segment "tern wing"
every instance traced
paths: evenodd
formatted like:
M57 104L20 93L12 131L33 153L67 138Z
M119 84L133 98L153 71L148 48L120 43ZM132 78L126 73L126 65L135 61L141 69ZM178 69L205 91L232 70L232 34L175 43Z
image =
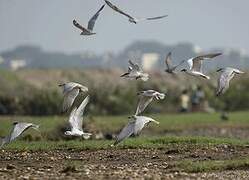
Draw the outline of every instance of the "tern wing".
M92 31L96 21L100 13L103 9L105 5L102 5L101 7L93 17L89 20L88 24L88 28L87 29Z
M64 112L68 110L72 105L75 99L78 95L79 93L79 89L77 88L75 88L70 91L66 93L65 93L63 102L63 106L62 111Z
M146 18L146 20L155 20L164 18L168 16L169 15L162 15L164 16L159 16Z
M128 14L124 12L116 6L111 3L110 1L106 0L105 0L106 4L115 11L129 18L130 19L135 19L133 17Z
M139 101L136 111L135 115L138 115L142 113L148 105L152 102L153 98L154 97L151 97L141 96L139 100Z
M114 144L114 145L118 144L118 143L132 135L134 132L135 120L130 121L125 127L124 127L116 138L116 140Z

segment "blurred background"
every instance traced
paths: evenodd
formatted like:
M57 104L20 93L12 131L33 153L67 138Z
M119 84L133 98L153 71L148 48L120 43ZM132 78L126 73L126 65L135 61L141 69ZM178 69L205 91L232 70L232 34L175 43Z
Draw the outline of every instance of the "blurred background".
M176 0L172 1L164 0L144 0L141 5L141 0L123 1L113 0L112 2L124 10L137 17L147 17L168 14L167 18L151 22L142 22L136 25L130 24L126 18L116 13L106 6L96 22L95 31L98 35L87 37L80 36L79 30L72 25L72 20L76 19L82 24L86 26L88 21L105 1L99 0L79 0L69 1L65 0L41 1L26 0L20 1L16 0L0 1L0 20L1 24L0 43L0 115L57 115L61 112L62 92L57 85L63 82L72 81L81 83L89 87L91 98L89 109L90 114L97 115L109 115L132 114L136 111L137 100L136 93L141 90L154 89L167 94L166 100L155 102L146 109L146 113L204 112L211 113L225 111L236 111L249 110L249 87L248 74L236 77L231 83L231 87L224 96L217 98L215 92L218 76L215 72L218 68L230 66L246 71L249 66L249 50L248 37L249 25L246 21L249 15L248 8L249 2L245 0L234 1L230 0L208 0L203 1L193 0L184 1ZM183 75L173 76L164 73L164 58L171 51L174 64L199 54L211 52L220 52L224 54L211 61L205 63L204 71L213 77L208 81ZM150 80L146 82L124 80L119 77L127 68L129 59L141 64L142 68L151 74ZM78 103L84 97L80 96L75 103Z

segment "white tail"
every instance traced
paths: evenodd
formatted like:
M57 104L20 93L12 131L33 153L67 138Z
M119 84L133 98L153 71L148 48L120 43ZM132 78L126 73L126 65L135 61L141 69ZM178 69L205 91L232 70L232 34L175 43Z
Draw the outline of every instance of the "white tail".
M89 139L90 138L92 134L90 133L85 133L82 135L84 139Z

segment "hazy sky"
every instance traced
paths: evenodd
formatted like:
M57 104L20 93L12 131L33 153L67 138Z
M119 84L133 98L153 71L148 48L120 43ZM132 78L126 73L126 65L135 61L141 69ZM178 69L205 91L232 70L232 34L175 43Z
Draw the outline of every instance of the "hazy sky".
M248 20L249 14L249 0L110 0L115 4L131 14L138 17L154 16L168 14L168 18L152 22L142 22L136 25L128 23L127 18L118 14L106 6L96 23L95 30L98 35L90 37L79 36L80 32L72 26L72 21L75 17L81 24L86 25L89 19L100 7L105 2L102 0L0 0L0 52L10 48L25 44L32 44L41 46L45 50L53 51L76 52L88 50L101 53L107 50L117 52L135 40L154 40L159 41L165 44L174 44L180 42L191 42L205 49L216 47L241 48L249 52L249 24Z

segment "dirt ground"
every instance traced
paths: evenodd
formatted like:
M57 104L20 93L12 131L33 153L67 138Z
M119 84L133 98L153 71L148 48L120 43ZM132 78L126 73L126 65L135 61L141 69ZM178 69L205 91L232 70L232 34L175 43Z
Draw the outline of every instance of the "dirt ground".
M61 150L42 152L26 152L1 150L0 157L0 179L232 179L249 179L249 167L240 168L232 170L228 170L219 172L215 171L199 173L186 173L183 167L177 165L177 163L184 159L195 161L222 160L228 160L230 159L248 157L249 153L249 147L231 147L227 145L219 145L211 147L191 147L186 145L186 146L177 147L169 149L119 149L111 148L108 150L95 150L79 151L71 150L65 151Z

